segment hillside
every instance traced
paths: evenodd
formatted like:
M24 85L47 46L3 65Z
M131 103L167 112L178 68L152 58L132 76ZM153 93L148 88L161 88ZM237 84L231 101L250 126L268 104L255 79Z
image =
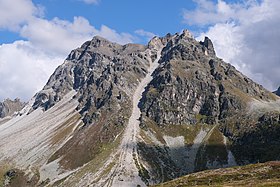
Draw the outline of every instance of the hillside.
M257 187L259 186L266 187L271 186L269 187L275 186L275 187L280 185L280 162L267 162L265 163L253 164L244 166L240 166L231 168L220 169L210 170L200 172L188 175L165 183L154 186L163 187L179 187L196 186L200 187L201 186L225 186L229 187L234 186L253 186Z

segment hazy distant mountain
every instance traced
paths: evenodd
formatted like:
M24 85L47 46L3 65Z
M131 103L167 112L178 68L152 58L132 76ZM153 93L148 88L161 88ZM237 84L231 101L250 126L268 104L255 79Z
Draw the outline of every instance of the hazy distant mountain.
M8 169L0 169L0 173L6 173L4 179L8 183L13 184L12 173L17 173L21 180L20 186L28 185L79 186L131 186L156 184L176 178L189 173L207 169L233 166L279 159L280 146L280 103L276 96L238 71L231 65L216 57L212 42L207 36L203 42L197 42L186 29L182 34L168 34L163 37L155 37L146 45L131 44L119 45L97 36L71 52L63 64L57 68L43 89L34 96L18 115L0 126L0 163L6 163L10 160Z

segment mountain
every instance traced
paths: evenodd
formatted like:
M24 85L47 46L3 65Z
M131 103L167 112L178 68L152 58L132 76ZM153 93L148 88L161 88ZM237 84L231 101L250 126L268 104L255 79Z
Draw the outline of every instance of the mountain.
M280 165L279 161L274 161L272 162L260 163L243 166L235 167L231 168L211 170L204 171L188 175L156 186L165 187L169 187L192 186L257 186L280 186L280 179L279 181L280 174Z
M4 118L8 116L12 116L14 113L19 111L24 107L25 103L21 102L20 99L10 100L11 99L6 99L2 102L0 102L0 118Z
M280 105L279 98L238 71L231 65L216 57L214 47L210 39L206 37L202 42L197 42L189 32L185 29L182 33L160 37L155 37L146 45L132 44L120 45L97 36L71 52L62 65L57 68L41 91L37 93L17 115L0 126L0 172L7 183L23 186L89 186L144 186L164 182L194 172L209 169L220 168L279 159Z
M272 92L274 93L279 96L280 96L280 86L276 91Z

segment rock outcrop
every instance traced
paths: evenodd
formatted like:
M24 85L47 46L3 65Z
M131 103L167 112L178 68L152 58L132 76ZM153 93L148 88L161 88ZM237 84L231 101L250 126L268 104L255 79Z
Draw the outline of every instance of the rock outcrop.
M0 102L0 118L3 118L7 116L11 116L15 114L15 113L19 111L24 107L25 103L21 102L20 99L10 100L11 99L6 99L2 102Z
M280 96L280 86L276 91L272 92L274 93L279 96Z

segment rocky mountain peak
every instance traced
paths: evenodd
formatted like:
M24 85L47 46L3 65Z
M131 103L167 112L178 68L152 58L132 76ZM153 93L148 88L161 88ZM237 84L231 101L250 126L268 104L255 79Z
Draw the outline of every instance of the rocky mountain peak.
M203 50L205 54L205 55L216 56L215 49L214 51L214 46L211 40L207 37L206 36L203 42L199 42L204 46Z
M155 49L159 47L157 46L160 46L162 43L161 39L158 37L157 36L153 37L150 41L149 40L148 47L152 49L155 48Z
M182 33L182 37L193 38L194 38L192 34L189 30L185 29L184 29Z

